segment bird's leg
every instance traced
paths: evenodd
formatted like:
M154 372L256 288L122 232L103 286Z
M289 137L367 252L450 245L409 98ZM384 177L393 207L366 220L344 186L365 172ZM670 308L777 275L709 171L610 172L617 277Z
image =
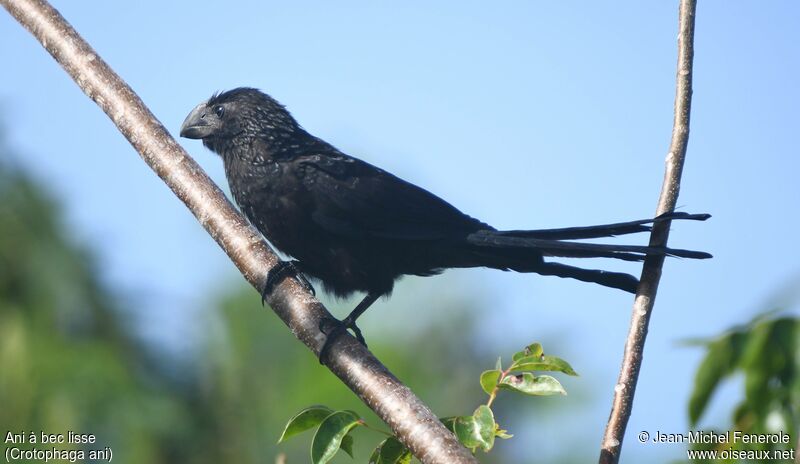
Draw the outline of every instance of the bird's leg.
M357 340L366 347L367 345L361 331L356 324L356 320L380 297L380 293L376 293L370 292L364 298L350 313L346 318L340 321L337 320L325 319L320 322L320 330L326 334L326 339L320 351L319 358L321 364L325 360L332 344L336 339L349 329L352 330ZM325 329L331 325L334 327L328 333Z
M292 260L288 261L279 261L268 273L263 287L261 292L262 304L263 305L267 296L273 291L275 286L282 280L287 277L292 276L296 277L303 287L313 295L315 295L315 291L313 287L299 269L300 266L298 260Z

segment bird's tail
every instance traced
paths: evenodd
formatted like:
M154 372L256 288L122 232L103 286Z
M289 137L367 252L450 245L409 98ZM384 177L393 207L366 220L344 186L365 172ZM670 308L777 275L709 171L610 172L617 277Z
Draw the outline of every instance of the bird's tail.
M558 229L504 231L482 230L469 235L467 241L481 266L564 277L590 282L635 293L638 282L636 278L628 274L581 268L545 261L543 257L598 258L611 258L629 261L643 261L647 255L670 256L697 259L706 259L712 257L708 253L683 249L630 245L617 245L575 242L566 240L607 237L649 231L651 223L677 219L688 220L707 220L711 215L704 214L671 213L651 219L604 225Z

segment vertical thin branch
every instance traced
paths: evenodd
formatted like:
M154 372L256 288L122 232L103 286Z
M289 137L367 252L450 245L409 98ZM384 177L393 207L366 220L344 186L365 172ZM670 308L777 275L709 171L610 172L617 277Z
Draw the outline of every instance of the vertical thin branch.
M261 288L267 273L278 261L278 257L263 239L230 203L221 191L171 136L128 85L112 70L55 9L44 0L0 0L0 4L29 31L67 72L84 92L104 111L145 161L186 205L254 287ZM396 436L424 463L477 463L475 458L419 399L381 364L368 350L349 335L337 338L331 349L328 367L382 419L389 425ZM293 278L282 282L268 299L270 306L299 339L318 355L325 338L319 329L319 321L333 316Z
M620 373L615 387L611 412L602 442L599 463L604 464L618 462L625 432L631 412L637 382L642 362L644 346L664 261L664 256L648 256L644 264L635 300ZM676 205L689 136L692 83L693 50L696 4L696 0L681 0L679 7L679 24L677 78L672 138L666 160L666 170L657 207L657 215L673 211ZM655 223L650 238L650 246L665 247L668 240L670 221Z

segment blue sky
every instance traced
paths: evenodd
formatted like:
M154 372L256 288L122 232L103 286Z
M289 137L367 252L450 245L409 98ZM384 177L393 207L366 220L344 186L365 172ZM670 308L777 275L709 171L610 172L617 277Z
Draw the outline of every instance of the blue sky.
M284 103L307 129L348 153L381 166L440 195L463 210L499 228L542 228L621 221L653 215L671 130L676 52L677 2L581 2L441 2L283 2L125 2L56 2L55 6L135 90L173 134L192 107L215 91L242 85L260 87ZM639 445L633 435L639 431L686 432L686 400L701 351L677 346L681 338L711 335L749 319L772 293L800 272L795 236L800 229L797 137L800 101L800 3L789 1L758 2L706 1L698 5L694 97L690 146L679 203L685 211L713 213L711 222L675 224L671 245L713 252L715 259L703 262L671 260L665 266L624 456L681 458L682 447ZM7 64L0 75L0 109L7 138L27 166L63 198L74 234L98 247L106 277L140 304L135 311L156 338L176 347L192 343L181 325L214 289L236 280L235 268L99 110L26 32L4 14L0 14L0 55ZM413 283L430 291L464 281L489 303L479 341L497 353L535 339L556 338L582 376L567 386L588 390L592 403L565 423L538 426L566 431L594 459L607 415L630 313L631 296L604 288L565 280L470 269ZM225 184L220 161L195 141L180 141L220 184ZM731 385L712 411L709 422L725 424L725 401L738 387ZM403 315L381 314L381 302L365 317L367 325ZM599 262L586 264L636 272L635 265ZM556 455L558 445L542 445Z

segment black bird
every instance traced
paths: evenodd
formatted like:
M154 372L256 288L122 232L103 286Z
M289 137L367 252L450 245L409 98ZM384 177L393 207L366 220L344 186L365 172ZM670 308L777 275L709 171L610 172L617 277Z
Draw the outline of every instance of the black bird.
M347 155L303 129L280 102L254 88L239 88L214 95L191 111L181 127L180 136L202 140L205 146L222 157L232 195L244 214L276 248L295 259L270 273L262 295L268 294L275 283L293 271L318 279L327 291L339 296L366 291L365 299L328 335L323 352L333 338L349 328L364 342L355 320L379 297L391 293L395 280L404 275L432 276L448 268L484 267L572 278L635 293L638 279L628 274L585 269L548 261L544 257L605 257L640 262L648 254L709 259L708 253L674 249L572 242L568 240L613 236L651 230L645 224L668 219L704 220L710 216L675 213L660 218L607 225L561 229L500 231L467 215L435 195L366 162Z

